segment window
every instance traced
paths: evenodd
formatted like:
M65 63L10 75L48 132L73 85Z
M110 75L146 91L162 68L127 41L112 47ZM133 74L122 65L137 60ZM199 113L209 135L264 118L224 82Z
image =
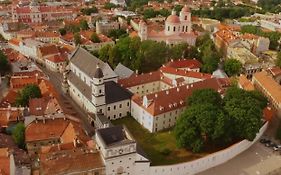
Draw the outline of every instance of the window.
M176 31L176 27L174 27L173 29L174 33Z
M110 111L110 107L108 107L108 111Z
M100 95L102 92L102 90L99 90Z
M122 115L122 113L119 113L119 117L123 116Z
M168 26L168 31L170 31L170 26Z
M99 172L94 172L94 175L99 175Z
M120 103L119 108L122 108L122 104L121 105Z
M127 106L131 105L129 104L131 103L127 102Z
M187 16L185 16L185 20L187 20Z
M114 115L114 120L116 117L116 115Z
M116 107L114 104L114 109L115 111Z

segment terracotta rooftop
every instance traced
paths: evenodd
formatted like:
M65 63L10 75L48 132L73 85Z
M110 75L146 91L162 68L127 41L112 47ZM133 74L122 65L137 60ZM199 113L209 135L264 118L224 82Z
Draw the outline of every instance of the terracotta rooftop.
M218 80L214 78L210 79L209 79L191 84L181 86L162 91L144 96L145 97L133 96L132 100L140 106L149 113L154 116L174 110L186 106L185 102L187 98L191 95L194 90L206 88L211 88L219 92L222 92L222 89L219 84ZM143 98L147 98L148 100L148 106L143 106Z
M25 134L26 143L27 142L38 141L42 140L53 139L59 139L62 135L67 126L69 125L70 121L71 120L67 119L58 118L56 119L46 119L44 124L44 120L38 120L37 123L34 121L26 127Z
M19 39L13 38L9 40L8 43L14 45L19 46L19 45L21 41Z
M249 91L255 90L254 86L251 82L251 81L247 79L245 75L241 75L238 80L238 84L240 85L242 89Z
M46 59L54 63L60 63L66 61L67 57L67 55L63 54L65 55L62 54L58 54L60 55L54 55L47 58Z
M259 82L260 86L262 86L265 90L266 88L267 93L269 93L276 102L280 105L281 103L281 87L267 72L263 71L257 73L255 73L253 78Z
M268 69L268 70L274 77L277 76L281 75L281 68L277 67L272 68Z
M10 161L9 152L8 148L0 148L0 173L2 175L9 175L10 173Z
M195 59L180 59L178 60L172 60L165 65L166 67L179 68L186 68L193 69L200 68L202 64L197 60Z
M44 174L52 175L57 174L70 174L79 172L83 172L96 169L105 168L100 153L95 150L90 149L86 148L75 148L75 149L52 152L40 155L40 172Z
M39 83L38 78L35 76L12 76L10 80L10 84L11 88L16 89L20 89L26 86L26 85L37 84Z
M178 75L186 77L190 77L200 79L207 79L212 78L212 75L210 74L202 73L198 72L190 71L183 70L170 67L166 67L164 66L160 68L160 70L162 73L166 73L171 74Z
M49 55L55 55L60 54L58 47L54 45L46 45L48 46L43 46L39 47L39 51L40 51L43 57Z
M19 93L15 90L11 89L10 88L8 92L0 102L0 107L7 107L15 103L16 102L16 98L18 94Z
M10 122L17 122L21 120L23 120L23 110L18 108L0 108L0 127L7 127Z

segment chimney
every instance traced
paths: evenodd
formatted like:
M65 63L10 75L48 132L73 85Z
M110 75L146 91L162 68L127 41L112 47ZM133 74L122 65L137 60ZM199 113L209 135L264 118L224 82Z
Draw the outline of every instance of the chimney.
M181 91L179 90L181 89L177 88L177 92Z
M157 92L155 95L155 98L159 97L158 96Z
M43 123L45 124L46 123L45 118L44 116L43 118Z
M169 93L168 89L166 92L167 96Z
M138 70L135 70L135 73L138 74Z
M61 150L60 144L57 144L58 150Z
M77 145L77 138L74 138L73 141L74 146L76 149Z

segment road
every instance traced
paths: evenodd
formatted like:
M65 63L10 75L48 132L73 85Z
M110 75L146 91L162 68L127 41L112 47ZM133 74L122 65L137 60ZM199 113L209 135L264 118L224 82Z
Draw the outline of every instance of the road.
M266 159L275 154L279 154L278 152L274 152L271 148L266 147L262 144L258 142L252 146L248 149L234 158L223 164L207 170L203 172L198 174L199 175L246 175L243 171L243 169L250 167L265 160ZM270 123L267 130L264 135L264 137L269 138L277 143L281 143L280 142L274 139L274 136L280 120L280 118L276 117L270 122Z
M70 114L80 119L83 126L87 133L91 136L94 134L94 129L91 125L87 118L88 114L78 105L75 102L70 96L63 93L62 88L62 84L63 78L62 74L55 72L50 71L43 67L38 65L43 72L49 77L50 81L53 85L56 90L59 94L60 95L59 100L61 106L62 104L62 108L69 109L75 113L71 112Z

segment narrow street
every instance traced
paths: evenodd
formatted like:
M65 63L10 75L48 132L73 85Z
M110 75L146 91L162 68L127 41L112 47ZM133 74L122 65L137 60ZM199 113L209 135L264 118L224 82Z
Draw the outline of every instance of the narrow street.
M80 119L82 123L84 128L89 135L90 136L92 136L94 133L94 129L91 125L87 118L88 114L78 105L73 101L71 97L63 93L62 88L61 89L62 85L63 78L62 74L55 72L50 71L45 68L41 66L39 66L42 71L49 77L50 81L53 85L57 92L59 93L60 97L58 100L59 100L61 105L62 105L62 108L67 108L74 112L72 112L69 114Z

